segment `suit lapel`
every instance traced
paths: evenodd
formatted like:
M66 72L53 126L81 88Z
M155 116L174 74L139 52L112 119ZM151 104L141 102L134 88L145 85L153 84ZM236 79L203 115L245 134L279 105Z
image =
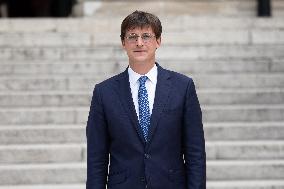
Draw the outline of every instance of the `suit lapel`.
M124 108L132 123L132 125L137 132L139 137L142 142L143 143L144 143L144 139L142 131L139 125L138 119L133 101L131 90L130 88L129 77L127 70L127 68L120 76L118 80L119 82L119 92L120 98L122 102Z
M148 137L150 143L151 141L151 140L157 128L158 123L159 119L160 118L164 108L168 101L171 84L169 81L170 76L169 73L157 64L158 68L158 73L156 89L154 103L153 109L151 117L150 127Z

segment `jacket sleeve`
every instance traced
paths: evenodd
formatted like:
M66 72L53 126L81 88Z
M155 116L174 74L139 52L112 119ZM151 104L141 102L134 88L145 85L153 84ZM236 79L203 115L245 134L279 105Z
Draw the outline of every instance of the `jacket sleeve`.
M98 85L97 84L94 90L90 108L87 124L86 130L87 140L87 176L86 189L105 189L107 180L107 176L109 159L109 139L107 129L107 123L104 112L102 100L100 92Z
M191 78L188 84L186 96L186 100L184 112L184 135L183 139L184 155L186 167L187 185L187 189L206 189L206 162L205 143L203 127L202 120L202 114L200 106L196 92L194 83Z

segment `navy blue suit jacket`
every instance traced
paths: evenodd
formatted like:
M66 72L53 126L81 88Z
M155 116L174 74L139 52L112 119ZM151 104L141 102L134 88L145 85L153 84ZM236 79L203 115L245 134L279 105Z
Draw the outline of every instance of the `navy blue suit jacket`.
M143 137L142 131L139 125L132 97L127 70L122 73L111 78L96 85L93 95L87 125L87 178L86 189L103 189L107 188L114 189L206 189L206 164L205 145L201 111L194 84L192 79L181 74L164 69L157 64L158 68L158 75L154 103L149 132L149 141L145 143Z

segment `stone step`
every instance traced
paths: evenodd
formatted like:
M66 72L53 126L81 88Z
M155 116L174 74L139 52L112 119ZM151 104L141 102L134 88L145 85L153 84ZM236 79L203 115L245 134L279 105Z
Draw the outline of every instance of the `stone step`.
M86 188L85 184L80 183L78 184L74 183L76 184L56 184L50 185L46 184L42 185L5 185L0 185L0 189L84 189ZM268 189L270 189L269 187ZM276 189L278 189L277 187Z
M218 106L214 106L202 107L203 116L203 120L206 122L251 122L260 121L258 122L265 121L283 121L284 119L284 106L280 105L279 106L275 105L272 106L268 104L266 105L250 105L246 106L242 105L235 105L229 106L231 105L225 106L220 105Z
M243 0L226 1L218 0L211 1L209 0L197 1L199 0L181 1L145 1L142 6L138 1L92 1L88 0L90 1L84 2L84 9L86 15L96 17L101 15L108 16L125 16L137 9L138 6L140 11L141 10L152 12L158 15L171 15L175 16L184 15L193 15L197 16L202 15L218 17L222 16L225 17L255 17L257 8L257 2L252 0L243 1ZM273 9L273 15L279 17L283 17L283 2L280 0L274 0L272 5Z
M4 145L27 144L65 144L82 143L86 142L86 125L70 125L66 126L52 125L44 125L26 126L20 125L22 126L1 126L0 129L1 131L0 136L1 144Z
M208 180L243 180L266 179L274 179L283 180L284 178L284 161L282 160L265 160L245 161L237 161L231 160L233 161L207 161L207 175Z
M206 30L192 29L184 32L176 32L172 33L168 32L163 33L162 38L162 43L166 45L219 45L234 44L238 45L267 44L284 44L284 31L277 29L266 29L258 30L254 29L244 30L214 30L210 29ZM112 46L119 46L122 44L118 33L111 33L107 31L103 33L86 34L88 33L58 33L53 32L37 33L0 33L0 47L28 47L78 47L76 48L85 47L96 47L109 45Z
M208 140L213 141L226 140L230 141L247 140L283 140L284 138L284 123L282 122L268 122L262 121L264 122L250 122L252 123L244 122L233 122L206 123L206 121L204 125L205 138Z
M110 60L98 61L94 60L74 61L70 60L66 61L18 61L5 60L0 62L0 72L1 76L14 76L37 75L45 76L46 75L50 76L57 75L86 75L84 74L103 75L106 73L117 73L126 69L128 60ZM164 60L158 63L163 67L175 71L187 74L214 73L251 73L284 72L284 60L267 58L256 59L239 59L199 60L178 60L176 61Z
M279 45L266 44L262 45L163 45L157 52L157 60L171 60L175 61L180 60L211 59L219 59L252 58L273 58L278 59L283 58L284 45ZM124 51L120 46L105 46L101 47L70 48L48 47L13 48L9 47L0 49L0 60L22 60L20 61L29 60L68 60L99 60L99 61L108 59L115 60L125 60L127 56Z
M48 32L43 32L41 33L1 33L0 36L0 47L62 47L60 46L65 47L65 46L70 47L74 47L72 46L78 47L91 46L93 45L92 41L92 37L94 37L89 34L83 33L67 33L52 32L54 33Z
M84 144L75 144L69 143L67 144L47 144L49 145L44 144L22 145L8 145L0 146L0 164L25 164L46 163L61 163L76 162L80 162L85 161L86 157L85 154L86 148Z
M160 48L157 52L157 57L162 60L165 59L176 60L183 59L204 59L211 58L209 59L230 58L265 58L272 57L282 59L284 55L283 54L282 45L218 45L214 46L208 45L209 46L187 45L183 46L165 46ZM76 58L76 56L73 57Z
M30 144L54 144L58 143L62 144L75 143L86 143L86 124L70 125L25 125L21 124L21 125L5 125L0 126L0 143L3 145ZM246 141L263 140L267 141L274 140L284 140L284 122L269 122L239 123L206 123L205 121L204 126L205 138L207 142L230 141L234 142L242 140ZM212 151L213 155L218 152Z
M86 176L86 166L85 161L84 163L58 164L39 164L17 165L13 165L9 164L0 166L0 172L2 176L0 178L0 185L19 185L28 184L26 185L35 184L61 184L84 183ZM267 160L257 161L207 161L207 177L208 181L215 180L222 180L243 180L245 181L267 179L275 179L279 180L284 179L284 160Z
M261 180L243 181L237 180L239 181L207 181L207 189L283 189L284 187L284 182L280 180ZM46 185L20 185L10 186L12 185L6 186L0 186L0 189L52 189L85 189L85 184L76 184L70 185L66 184L50 185L44 184Z
M48 92L43 92L39 91L37 92L4 92L0 93L0 107L6 108L27 107L89 107L91 99L92 94L91 93L71 91L69 92L60 91ZM243 105L266 104L284 104L284 89L258 89L254 90L248 89L229 90L217 89L218 90L211 89L205 90L199 89L197 91L200 104L204 106L209 105Z
M159 64L165 68L176 71L182 73L189 74L193 74L208 73L206 74L217 73L221 74L224 73L262 73L271 72L269 73L280 72L284 72L284 58L279 59L267 58L239 59L237 58L235 59L225 59L191 60L179 60L175 61L171 60L162 60Z
M34 124L32 125L41 124L78 124L82 123L85 124L88 116L89 108L85 107L45 107L41 108L35 107L37 108L4 108L0 109L0 125L10 125L14 124L18 125L23 124ZM271 121L280 122L284 121L284 105L272 105L268 104L266 105L218 105L202 106L203 118L203 122L252 122Z
M243 141L245 140L239 141L210 141L210 140L206 142L206 156L208 160L253 160L276 159L283 159L284 155L284 140L276 141ZM205 132L207 132L207 128L205 128Z
M81 75L85 74L100 75L105 75L105 73L114 74L127 68L128 60L122 60L119 62L115 60L104 60L100 61L96 60L72 61L73 60L61 61L40 61L42 60L34 61L33 60L27 61L15 61L5 60L0 62L0 68L1 68L0 72L1 76L12 76L39 75L43 76L62 75ZM265 67L271 64L272 68L272 63L268 60L266 61L256 61L255 66L259 71L273 71L268 69ZM273 68L279 64L277 62L273 63ZM238 68L241 70L243 68ZM212 70L213 73L213 67Z
M84 183L86 179L86 167L85 163L66 163L64 164L38 164L18 165L8 164L4 165L0 165L0 175L1 173L0 181L0 185L7 185L40 184L71 184Z
M274 89L262 90L238 90L233 89L231 90L227 90L227 91L222 89L218 90L205 90L199 89L198 91L197 89L198 96L200 103L202 106L211 105L232 104L236 105L265 104L282 104L284 101L284 94L280 89L272 90Z
M95 75L87 74L79 76L78 75L70 76L59 75L51 77L49 76L27 76L6 76L0 77L0 90L3 91L58 91L67 91L92 92L93 88L95 84L104 80L112 76L114 74L106 73L103 75ZM199 89L213 89L220 88L237 89L241 88L246 89L252 88L256 89L275 88L283 88L284 84L284 74L282 73L227 73L223 74L197 74L195 75L191 74L187 76L192 77L195 82L196 87Z
M0 19L0 32L7 34L11 33L12 34L20 33L27 34L34 33L32 34L41 33L68 33L67 37L75 33L82 33L94 35L104 33L106 37L108 33L117 34L117 38L120 34L120 25L125 16L117 16L97 15L96 17L88 18L87 17L83 18L53 19L45 18L39 20L26 18L24 19L19 18L17 19ZM163 26L164 33L186 32L193 30L224 30L222 31L231 30L268 30L284 29L284 22L282 17L260 18L255 17L247 18L239 15L234 17L214 16L207 16L203 15L199 16L181 15L177 16L168 14L159 16Z
M92 94L89 94L85 92L65 92L61 91L63 92L26 92L4 93L0 94L0 107L56 107L54 106L63 107L90 107L91 97Z
M0 146L0 164L24 164L47 163L60 163L77 162L86 161L86 145L78 143L76 144L69 143L65 144L39 144L21 145L23 144L15 145L10 145ZM284 140L280 141L220 141L216 142L208 141L206 143L206 150L207 160L254 160L277 159L284 159Z
M207 188L210 189L283 189L284 187L284 181L282 180L267 180L263 179L261 180L257 180L245 181L241 180L233 181L208 181L207 184Z

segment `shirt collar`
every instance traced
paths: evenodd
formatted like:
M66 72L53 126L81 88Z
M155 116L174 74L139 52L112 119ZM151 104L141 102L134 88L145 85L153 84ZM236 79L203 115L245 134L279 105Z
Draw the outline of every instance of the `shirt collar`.
M138 79L142 76L144 76L137 73L132 69L129 67L128 66L129 81L131 86L135 85L138 81ZM156 64L155 64L148 73L145 74L151 82L151 83L155 84L157 81L157 68Z

